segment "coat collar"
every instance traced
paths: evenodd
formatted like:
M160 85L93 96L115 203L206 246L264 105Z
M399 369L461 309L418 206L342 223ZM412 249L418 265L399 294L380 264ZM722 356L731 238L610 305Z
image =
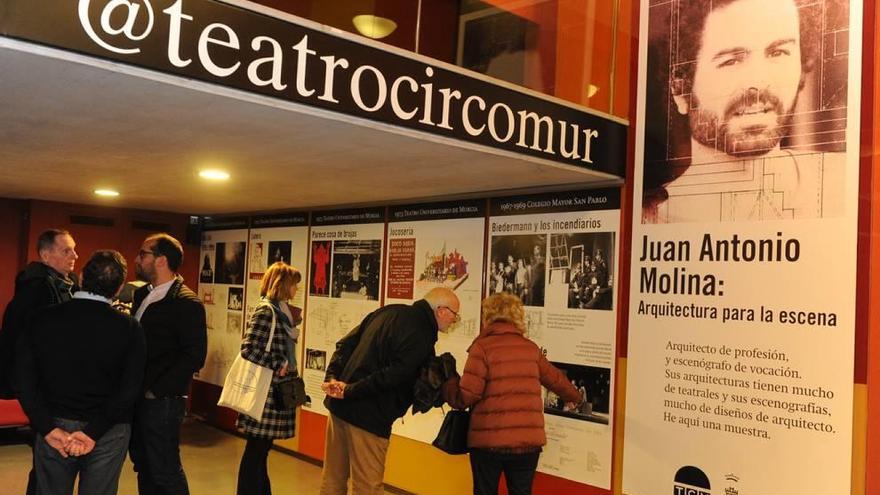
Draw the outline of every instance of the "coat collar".
M512 323L501 321L496 321L483 328L480 333L480 337L492 335L510 334L523 335L523 332Z

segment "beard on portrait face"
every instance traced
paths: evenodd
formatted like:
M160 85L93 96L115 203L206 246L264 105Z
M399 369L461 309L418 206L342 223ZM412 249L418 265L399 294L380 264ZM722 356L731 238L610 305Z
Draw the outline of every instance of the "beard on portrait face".
M792 118L792 113L797 97L786 109L779 97L767 89L750 88L737 97L732 98L726 103L722 119L715 111L702 109L695 94L691 97L695 108L689 113L689 123L691 131L691 137L699 143L735 157L746 158L761 156L776 148L784 136ZM750 114L773 112L776 116L774 125L769 126L760 124L746 126L737 125L736 120Z

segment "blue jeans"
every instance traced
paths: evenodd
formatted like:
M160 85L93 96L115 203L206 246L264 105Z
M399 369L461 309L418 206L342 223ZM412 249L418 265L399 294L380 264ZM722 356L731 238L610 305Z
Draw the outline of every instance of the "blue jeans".
M185 398L179 397L144 399L138 401L135 410L130 449L130 455L137 475L139 495L189 495L187 480L181 463L179 447L180 429L183 420L185 407Z
M79 474L79 495L113 495L117 493L119 479L130 437L131 429L130 424L116 424L97 440L95 448L88 454L80 457L64 457L47 443L42 435L37 435L34 450L34 455L37 495L72 495L76 478ZM81 431L87 424L86 422L56 418L54 423L57 427L69 432Z

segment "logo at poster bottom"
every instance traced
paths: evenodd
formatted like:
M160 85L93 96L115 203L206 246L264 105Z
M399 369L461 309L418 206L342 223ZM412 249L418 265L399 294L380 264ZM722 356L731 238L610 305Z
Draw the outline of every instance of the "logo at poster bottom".
M703 471L696 467L692 466L684 466L677 471L674 478L673 491L673 495L711 495L711 486L708 477Z

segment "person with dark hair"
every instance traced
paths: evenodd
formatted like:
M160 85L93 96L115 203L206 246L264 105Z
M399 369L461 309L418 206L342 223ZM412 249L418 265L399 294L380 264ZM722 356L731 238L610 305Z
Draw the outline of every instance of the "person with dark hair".
M133 405L139 394L145 359L144 334L136 321L112 308L110 303L122 287L127 273L126 262L119 252L103 249L94 253L86 264L83 273L83 289L74 293L71 300L45 309L34 319L32 329L19 340L16 367L16 384L21 403L37 436L35 447L36 492L40 494L72 494L75 480L79 474L79 493L85 495L111 495L117 492L119 478L130 438Z
M70 300L74 292L78 290L78 282L74 271L75 263L78 258L75 248L76 244L69 231L58 229L48 229L39 235L36 242L37 261L32 261L16 276L14 296L7 306L3 318L0 334L0 399L14 399L15 395L12 384L12 373L15 361L17 340L27 332L31 321L38 312L49 305L61 303ZM36 486L33 469L29 475L27 495L35 494Z
M789 149L796 104L819 51L817 10L809 6L799 7L795 0L708 0L678 1L672 2L668 36L654 36L651 42L655 63L668 63L669 119L674 124L682 117L681 131L669 127L667 140L647 135L646 146L653 146L656 140L669 144L670 150L661 158L652 149L646 149L643 221L649 223L713 220L726 221L829 217L842 214L842 202L844 169L840 154L813 151ZM668 58L663 62L662 50L655 45L668 46ZM663 118L649 113L645 119Z
M144 241L135 259L137 277L149 283L136 291L132 312L145 330L147 358L141 395L135 407L130 453L138 479L138 488L141 495L164 494L188 494L189 490L179 451L179 434L185 411L186 398L193 374L204 366L207 349L206 317L204 308L196 294L183 283L183 279L177 272L183 260L183 248L179 241L166 233L150 235Z

